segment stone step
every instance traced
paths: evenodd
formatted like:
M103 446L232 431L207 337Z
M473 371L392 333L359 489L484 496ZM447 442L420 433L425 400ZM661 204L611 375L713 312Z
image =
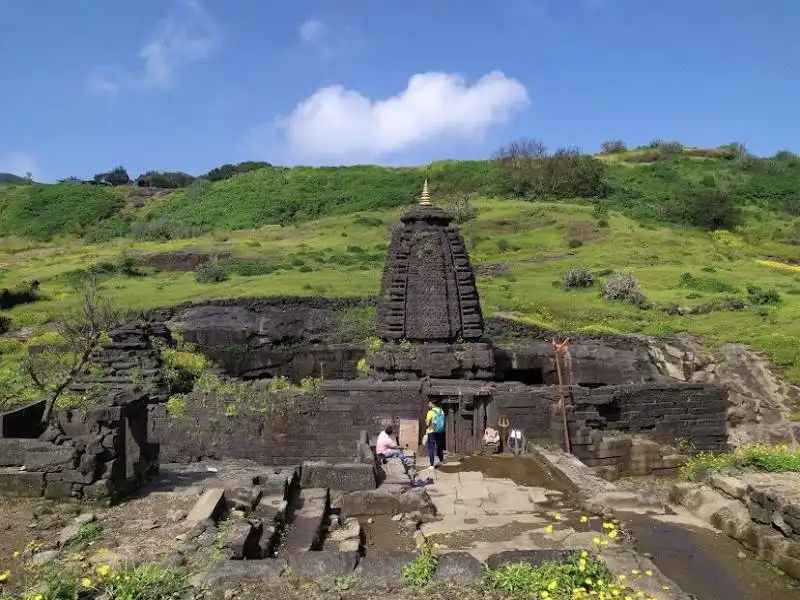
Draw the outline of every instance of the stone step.
M293 520L288 529L281 552L289 553L293 552L308 551L321 543L322 529L329 510L329 495L327 489L311 488L302 490L299 497L298 506L293 515Z

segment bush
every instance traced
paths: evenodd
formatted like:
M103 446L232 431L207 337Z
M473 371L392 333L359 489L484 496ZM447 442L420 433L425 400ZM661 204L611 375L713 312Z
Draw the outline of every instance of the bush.
M601 144L601 153L606 154L614 154L623 152L627 151L627 147L623 140L613 140L611 141L606 141Z
M679 285L683 287L701 292L714 293L734 293L738 291L736 287L711 277L694 277L691 273L687 272L681 275Z
M743 218L741 208L736 202L732 194L724 192L718 189L702 186L691 189L681 197L675 196L666 203L664 214L670 221L709 230L720 229L732 229L742 224Z
M217 261L212 261L198 265L194 270L194 276L197 283L218 283L226 281L230 278L229 272L224 265Z
M700 452L680 468L679 476L684 480L692 481L705 472L717 472L730 467L769 472L800 472L800 453L784 445L771 446L763 444L750 444L741 447L730 453L722 453Z
M461 224L477 218L477 211L472 205L470 195L463 193L457 193L450 196L446 203L446 209L453 217L455 224Z
M747 288L748 298L751 304L761 306L776 305L780 303L780 295L778 291L774 289L764 290L762 288L755 286L750 286Z
M594 277L588 268L582 265L576 265L569 268L562 278L563 285L565 289L580 289L590 287L594 285Z
M186 188L195 182L196 178L188 173L180 172L172 172L148 171L139 176L136 181L137 187L148 187L166 189Z
M8 289L0 289L0 310L8 310L18 305L32 303L41 299L41 295L38 281L24 283L14 288Z
M614 273L603 283L601 295L603 299L608 301L623 302L631 304L638 307L645 307L646 303L646 299L641 289L637 277L631 273Z

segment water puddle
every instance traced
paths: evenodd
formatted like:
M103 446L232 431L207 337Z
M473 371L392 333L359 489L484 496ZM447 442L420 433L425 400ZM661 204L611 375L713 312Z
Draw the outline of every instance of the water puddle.
M723 534L713 531L658 521L650 517L636 514L618 512L618 517L624 522L624 526L636 539L636 548L639 552L650 554L654 563L664 575L673 580L679 587L699 600L800 600L800 589L796 581L749 553L746 558L738 558L744 550L737 542Z
M570 495L570 487L568 482L562 480L553 474L549 468L535 457L527 455L519 456L496 455L492 456L472 456L466 457L457 464L446 464L441 467L442 472L453 473L467 471L479 471L483 473L485 478L509 479L518 485L544 488L562 492L565 498Z

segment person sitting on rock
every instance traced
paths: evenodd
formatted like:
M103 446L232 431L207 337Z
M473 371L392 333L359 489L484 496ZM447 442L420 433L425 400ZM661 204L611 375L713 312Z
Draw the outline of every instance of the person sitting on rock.
M390 425L380 432L376 444L376 453L387 459L398 458L402 463L405 473L413 483L414 476L413 463L411 458L405 454L404 450L398 445L393 437L394 428Z

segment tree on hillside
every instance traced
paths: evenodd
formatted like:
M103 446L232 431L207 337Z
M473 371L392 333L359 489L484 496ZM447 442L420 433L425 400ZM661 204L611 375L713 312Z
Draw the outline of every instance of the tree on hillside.
M494 158L508 175L507 191L517 196L529 198L536 197L566 198L577 197L591 198L604 196L607 192L603 179L605 172L605 164L593 157L582 154L578 148L560 148L550 156L543 143L533 139L519 139L499 149Z
M120 186L129 184L131 180L126 170L123 166L119 166L110 171L94 175L93 180L97 183L106 183L115 186Z
M271 163L258 161L244 161L237 165L229 164L224 164L209 171L204 177L211 181L219 181L229 179L235 175L248 172L271 167Z
M195 181L196 177L184 172L148 171L137 177L136 184L139 187L149 187L165 189L177 189L189 187Z
M76 377L88 367L91 354L102 342L105 334L122 325L122 316L107 299L101 296L96 280L90 280L84 289L82 306L77 314L65 316L55 321L54 326L55 335L52 340L37 347L28 353L18 377L12 378L11 382L3 381L0 390L0 406L21 393L26 387L34 387L45 401L45 408L42 419L43 424L49 421L56 403Z

